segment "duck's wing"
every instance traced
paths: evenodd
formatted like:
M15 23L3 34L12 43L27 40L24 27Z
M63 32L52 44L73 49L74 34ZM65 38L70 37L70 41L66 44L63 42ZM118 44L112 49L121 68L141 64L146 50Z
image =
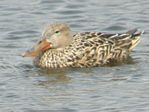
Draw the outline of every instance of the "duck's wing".
M115 41L116 45L117 46L121 48L125 48L125 46L127 50L128 49L130 51L139 43L141 35L143 32L144 31L140 32L142 31L138 31L138 29L133 29L131 30L130 30L124 33L121 33L117 34L107 37L108 38L114 41ZM104 37L106 36L102 36L100 37ZM107 34L102 34L105 35Z
M91 38L91 40L95 40L92 38L96 37L95 38L97 37L101 39L100 40L107 43L107 41L109 41L115 43L115 46L122 48L125 48L130 50L130 51L139 43L141 35L144 32L142 31L138 31L138 29L134 28L136 29L133 29L123 33L113 33L109 34L111 33L96 32L88 32L78 33L73 36L76 37L84 37L88 40L90 38Z
M108 59L121 60L126 59L129 54L130 51L138 44L140 39L140 34L141 36L142 32L140 32L136 29L134 29L124 33L112 34L97 32L95 33L94 31L93 33L89 32L79 33L73 36L76 38L75 43L76 46L73 45L74 51L75 51L73 56L79 57L80 58L75 58L76 62L79 64L90 66L89 64L91 63L93 65L97 63L98 65L100 61L102 63L107 63Z

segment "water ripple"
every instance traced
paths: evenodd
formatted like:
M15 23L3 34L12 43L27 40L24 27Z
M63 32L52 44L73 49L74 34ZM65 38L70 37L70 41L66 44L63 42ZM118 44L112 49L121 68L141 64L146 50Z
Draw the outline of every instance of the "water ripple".
M0 108L2 112L21 112L19 111L28 112L50 112L48 111L57 112L88 112L92 111L97 112L117 112L121 111L138 112L148 112L149 99L148 95L149 91L149 74L148 66L149 64L149 42L148 38L149 30L149 10L149 1L131 0L127 0L123 1L119 0L112 1L102 0L74 0L26 0L22 1L18 0L1 0L0 11L0 64ZM145 30L140 43L131 54L132 58L126 63L120 65L100 67L79 69L73 69L57 71L48 71L35 67L32 63L32 59L28 58L23 58L17 55L25 51L34 44L37 39L41 36L41 33L45 24L53 22L54 21L68 22L73 31L90 31L119 32L123 32L136 27L142 30Z

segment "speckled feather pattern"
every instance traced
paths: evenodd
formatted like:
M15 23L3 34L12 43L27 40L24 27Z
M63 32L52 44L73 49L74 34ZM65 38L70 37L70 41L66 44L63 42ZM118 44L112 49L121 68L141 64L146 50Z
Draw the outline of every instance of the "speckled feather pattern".
M52 68L50 69L56 68L75 67L90 67L104 65L110 63L114 60L119 62L125 60L128 56L131 50L131 48L133 45L133 40L137 40L135 44L137 43L141 34L141 32L138 32L134 31L133 33L129 32L120 34L111 34L90 32L78 33L73 36L73 40L71 44L62 49L50 49L43 53L37 57L36 56L35 62L34 60L35 65L45 68Z

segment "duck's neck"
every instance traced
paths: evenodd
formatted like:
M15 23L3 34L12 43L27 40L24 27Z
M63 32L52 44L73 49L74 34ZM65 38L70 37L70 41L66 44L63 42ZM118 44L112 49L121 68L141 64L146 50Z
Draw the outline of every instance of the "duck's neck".
M60 41L58 47L55 49L62 49L66 47L71 44L73 40L73 36L70 34L68 34L62 37L64 38L60 40L62 41Z

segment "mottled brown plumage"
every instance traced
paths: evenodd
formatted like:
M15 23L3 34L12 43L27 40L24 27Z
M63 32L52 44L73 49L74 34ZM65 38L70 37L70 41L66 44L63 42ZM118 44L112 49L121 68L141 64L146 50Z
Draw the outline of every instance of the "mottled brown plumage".
M24 54L24 56L30 56L35 57L34 62L35 65L43 68L47 68L51 69L55 68L76 67L90 67L104 65L111 63L114 61L118 62L122 62L127 59L131 51L138 43L140 39L140 34L141 36L142 32L138 32L137 29L132 30L125 33L115 34L110 34L98 32L89 32L77 33L73 34L70 30L70 29L66 24L60 23L49 24L43 35L43 37L32 49L32 50Z

